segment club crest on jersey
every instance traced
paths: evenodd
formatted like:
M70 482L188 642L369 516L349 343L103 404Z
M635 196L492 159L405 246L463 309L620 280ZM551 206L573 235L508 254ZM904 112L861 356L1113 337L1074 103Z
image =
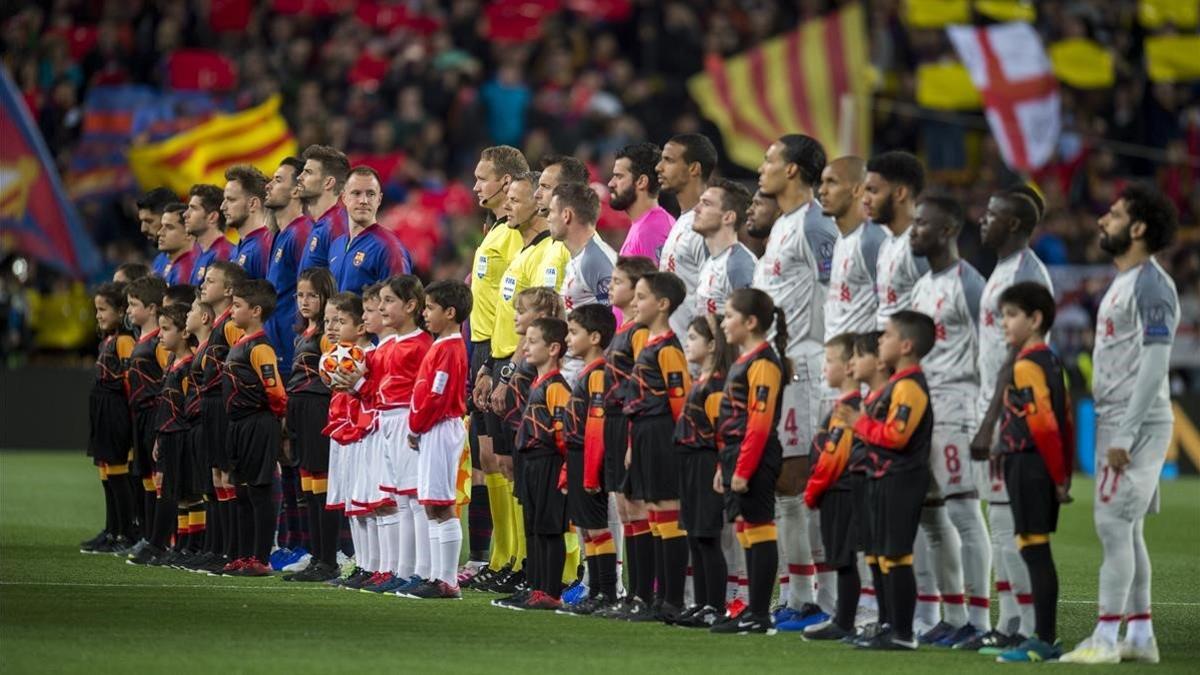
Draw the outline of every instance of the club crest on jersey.
M667 375L667 384L670 396L683 396L683 374L680 372L669 372Z
M360 251L355 254L352 263L355 267L359 267L364 262L365 258L365 251Z
M311 252L315 251L318 244L318 237L315 236L310 239L309 250Z
M911 413L911 407L905 404L901 404L897 408L895 419L895 424L897 431L902 432L906 430Z
M206 266L199 266L197 273L197 278L203 280L205 276L206 270Z
M283 248L281 247L276 250L274 258L277 263L282 260Z
M269 364L261 366L261 373L264 384L268 387L274 387L276 383L276 371L275 366Z
M246 254L242 254L238 256L237 264L240 266L244 266L246 262L247 258Z

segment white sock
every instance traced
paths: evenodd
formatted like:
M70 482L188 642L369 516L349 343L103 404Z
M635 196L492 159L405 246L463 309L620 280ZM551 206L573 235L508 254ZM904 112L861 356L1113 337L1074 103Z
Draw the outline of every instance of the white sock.
M360 568L368 570L367 563L368 554L367 529L365 518L358 516L353 516L348 519L349 524L356 557L356 565Z
M948 515L962 542L961 560L969 623L977 629L985 632L991 629L989 590L992 562L990 542L979 499L975 498L949 499L946 504Z
M415 531L414 518L412 512L412 508L422 508L407 496L399 496L397 500L398 504L398 536L397 575L404 579L409 579L414 573L416 561L417 542L415 538Z
M820 512L816 509L811 510L804 506L803 512L807 520L809 538L816 576L817 603L826 614L832 616L836 613L837 591L837 572L826 565L825 555L820 527Z
M373 514L364 518L367 528L367 535L368 557L371 566L368 569L375 572L381 571L381 555L380 542L377 517Z
M923 528L918 526L918 533L914 541L914 556L913 567L918 593L914 619L914 625L917 630L927 630L937 624L941 619L940 597L932 567L931 555Z
M967 619L962 567L962 542L956 529L950 520L946 506L923 508L921 512L921 526L925 533L929 554L928 563L932 568L943 605L942 619L956 628L966 625Z
M877 601L876 590L873 585L872 576L870 568L867 564L863 553L859 552L856 556L861 583L859 607L877 611L878 606Z
M1148 615L1139 615L1139 618L1132 618L1127 621L1126 636L1126 640L1136 645L1141 646L1145 644L1154 637L1154 633L1152 623L1152 619Z
M996 591L999 607L999 614L996 629L1007 636L1020 631L1020 611L1012 585L1012 573L1009 568L1009 559L1005 548L1006 544L1011 543L1014 537L1011 510L1007 504L988 503L988 520Z
M440 528L437 523L426 520L426 524L428 548L429 572L426 578L430 581L436 582L440 579L441 567Z
M436 525L439 530L439 541L441 569L439 578L453 587L457 587L457 568L461 551L462 535L462 525L458 519L452 518ZM430 529L435 529L432 523Z
M377 517L378 533L380 541L381 560L380 565L380 571L394 574L397 569L399 553L399 516L397 512L393 511Z
M424 507L416 503L412 503L411 507L415 547L414 574L423 579L430 579L432 572L430 554L430 533L429 522Z
M609 493L608 506L608 520L609 532L612 534L614 546L617 553L618 572L621 568L621 565L624 559L624 525L621 521L617 504L617 499L614 493ZM621 577L620 572L618 574L618 581Z
M1092 637L1109 645L1115 645L1119 639L1120 617L1115 618L1106 618L1098 621Z
M738 597L739 589L739 573L743 564L743 557L740 545L734 535L732 525L728 524L722 529L721 541L722 553L727 565L726 596L726 603L731 602Z
M801 496L777 496L776 500L779 517L777 521L781 526L779 534L782 540L781 552L786 560L789 579L787 605L793 609L799 610L806 604L815 603L814 587L815 567L813 563L811 544L808 534L808 524Z

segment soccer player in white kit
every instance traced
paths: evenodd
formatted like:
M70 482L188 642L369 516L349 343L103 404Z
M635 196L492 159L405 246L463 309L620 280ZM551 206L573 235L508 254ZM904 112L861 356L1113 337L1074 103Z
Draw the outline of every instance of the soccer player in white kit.
M738 239L737 230L744 220L751 201L751 193L741 184L725 179L714 179L701 196L700 202L695 209L694 230L703 237L708 257L700 268L699 281L694 297L690 297L683 303L693 302L694 315L707 314L716 315L723 309L727 296L737 289L751 286L757 259Z
M1157 664L1159 655L1151 621L1151 566L1144 538L1144 516L1158 511L1158 482L1172 432L1173 416L1169 395L1168 370L1171 347L1181 315L1175 283L1152 256L1171 244L1177 227L1176 208L1160 193L1149 186L1130 184L1100 220L1100 247L1113 256L1117 274L1099 306L1093 355L1094 371L1093 391L1097 418L1094 517L1103 552L1099 583L1099 619L1092 635L1062 657L1063 662L1097 664L1129 660ZM1118 643L1121 619L1127 620L1126 638Z
M699 284L700 268L709 255L702 235L692 229L701 194L707 189L709 180L718 160L717 152L711 140L700 134L687 133L672 137L663 147L661 158L656 167L661 191L675 195L681 211L666 238L658 262L659 270L672 272L684 281L689 299L693 297ZM696 304L686 301L670 315L671 330L678 336L686 336L688 327L695 314Z
M818 423L824 335L823 303L826 295L834 244L839 233L833 221L823 214L813 195L826 161L823 148L813 137L790 133L769 146L759 170L759 186L763 193L775 197L783 213L772 226L764 254L756 265L753 286L768 293L784 313L789 336L786 358L791 360L795 375L784 391L778 432L783 448L783 464L776 488L779 529L789 576L787 606L775 615L778 630L802 630L829 617L814 601L814 548L820 549L820 539L801 497L809 472L809 448Z
M934 479L921 516L930 555L928 561L937 580L944 609L943 621L921 637L926 643L952 647L990 629L987 607L991 552L968 448L978 420L974 403L979 393L977 366L977 327L980 299L986 281L976 269L958 256L957 240L966 217L958 201L928 195L919 201L910 235L912 254L926 258L931 268L912 288L912 309L932 317L935 327L935 347L921 360L930 390L934 422L930 464ZM968 621L967 597L977 609Z
M863 185L866 177L865 160L848 155L834 160L825 167L818 196L825 215L834 218L839 234L834 247L828 293L824 305L825 335L829 338L848 333L863 333L876 330L878 302L875 286L879 248L886 236L883 227L863 217L862 201Z
M976 409L982 420L972 444L972 459L980 469L977 482L983 498L987 501L992 560L999 603L999 616L995 628L955 647L962 650L999 649L1016 646L1034 631L1034 617L1030 579L1016 543L1012 514L1001 461L990 458L1001 408L1003 384L1000 375L1011 371L1011 360L1014 354L1007 345L1001 320L1000 296L1009 286L1026 281L1038 283L1054 292L1048 271L1029 246L1030 239L1044 209L1040 195L1031 188L1021 186L991 196L979 225L982 244L994 252L998 260L986 284L980 301L978 370L980 386ZM972 615L971 623L983 629ZM977 611L973 603L968 612Z

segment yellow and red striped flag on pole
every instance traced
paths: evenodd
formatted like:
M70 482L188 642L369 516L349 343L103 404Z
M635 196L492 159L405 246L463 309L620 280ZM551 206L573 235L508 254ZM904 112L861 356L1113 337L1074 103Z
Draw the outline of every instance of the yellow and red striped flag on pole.
M721 130L727 155L738 164L752 169L760 164L766 148L780 136L790 133L803 133L820 140L830 158L848 154L867 155L870 145L870 73L862 6L850 5L841 10L803 23L797 29L764 42L747 51L725 59L713 54L706 59L704 71L688 80L688 89L704 115Z
M281 96L275 95L259 105L236 113L215 116L195 127L157 143L134 146L129 153L130 166L142 189L164 186L179 194L186 194L192 185L203 182L224 187L224 173L231 165L252 164L270 177L284 157L297 154L297 143L280 112Z

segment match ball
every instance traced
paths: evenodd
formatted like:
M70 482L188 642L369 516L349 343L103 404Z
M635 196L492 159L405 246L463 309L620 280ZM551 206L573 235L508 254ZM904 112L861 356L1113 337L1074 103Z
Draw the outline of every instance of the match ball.
M319 372L322 380L326 385L331 385L331 376L336 372L349 373L361 367L365 361L365 351L357 345L350 343L344 342L337 345L321 356Z

